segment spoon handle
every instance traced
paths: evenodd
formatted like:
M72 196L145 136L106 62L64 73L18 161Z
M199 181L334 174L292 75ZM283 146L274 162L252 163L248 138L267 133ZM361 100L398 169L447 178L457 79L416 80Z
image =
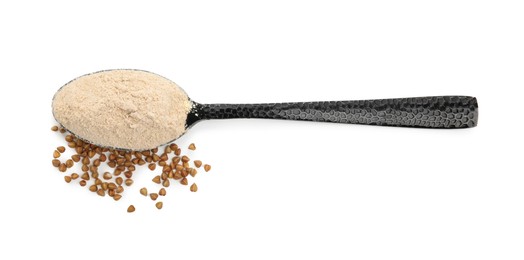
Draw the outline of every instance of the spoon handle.
M436 96L432 97L422 97L368 100L346 101L332 101L310 102L251 104L201 104L194 102L194 106L188 116L188 126L200 120L213 119L248 118L282 119L357 124L411 127L438 128L465 128L477 126L478 116L478 105L475 97L463 96Z

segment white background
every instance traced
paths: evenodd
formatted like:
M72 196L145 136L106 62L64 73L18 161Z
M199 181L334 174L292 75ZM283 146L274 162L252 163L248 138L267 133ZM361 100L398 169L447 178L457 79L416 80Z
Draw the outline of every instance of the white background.
M518 94L524 85L524 7L522 1L268 1L193 1L86 1L83 5L69 1L3 1L0 5L0 104L2 112L0 214L0 259L288 259L524 259L524 201L522 96ZM212 164L212 172L197 174L198 193L192 193L183 185L170 186L162 211L137 193L141 186L151 187L152 173L143 171L119 203L95 195L75 184L65 184L62 174L51 166L52 150L63 142L49 129L54 123L51 112L51 97L60 86L84 73L113 68L146 69L176 81L196 101L204 103L236 103L364 99L438 95L476 95L481 106L478 128L450 131L265 120L208 121L200 123L177 142L184 147L194 141L198 148L190 156ZM125 213L130 202L138 207L134 214Z

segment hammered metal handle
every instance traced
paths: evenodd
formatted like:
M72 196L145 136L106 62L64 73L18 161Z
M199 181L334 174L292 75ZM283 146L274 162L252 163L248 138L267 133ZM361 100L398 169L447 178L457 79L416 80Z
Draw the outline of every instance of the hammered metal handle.
M203 104L195 103L188 117L188 126L200 120L213 119L248 118L282 119L357 124L411 127L438 128L465 128L477 126L478 117L478 105L475 97L463 96L437 96L433 97L423 97L369 100L345 101L304 102L286 103L246 104Z

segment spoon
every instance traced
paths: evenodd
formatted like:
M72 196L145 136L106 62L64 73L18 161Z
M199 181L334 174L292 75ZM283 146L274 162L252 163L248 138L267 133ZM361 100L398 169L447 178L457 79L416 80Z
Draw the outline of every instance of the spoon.
M478 105L475 97L465 96L441 96L345 101L330 101L256 104L201 104L190 99L180 87L166 78L150 72L139 70L107 70L85 75L71 81L58 90L53 99L53 116L63 127L82 140L104 147L128 150L141 150L152 149L177 139L199 121L213 119L251 118L296 120L370 125L448 129L473 127L477 125L478 117ZM138 115L133 119L134 114L145 113L151 117L151 112L141 110L151 107L161 111L176 111L172 119L165 120L170 127L155 123L155 117L150 118L152 124L147 124L143 116ZM110 126L104 116L111 118ZM114 93L119 98L109 99ZM82 114L74 112L78 111L89 111ZM160 89L169 91L159 93ZM150 98L144 103L144 98ZM98 112L95 107L101 107ZM126 105L119 106L119 102Z

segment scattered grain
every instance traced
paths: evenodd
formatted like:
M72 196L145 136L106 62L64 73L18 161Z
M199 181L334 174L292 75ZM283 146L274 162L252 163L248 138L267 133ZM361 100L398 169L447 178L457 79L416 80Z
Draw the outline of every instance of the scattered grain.
M150 197L154 202L158 197L158 194L156 193L152 193L151 192Z
M60 163L61 162L57 159L53 159L52 161L52 165L55 167L59 167Z

